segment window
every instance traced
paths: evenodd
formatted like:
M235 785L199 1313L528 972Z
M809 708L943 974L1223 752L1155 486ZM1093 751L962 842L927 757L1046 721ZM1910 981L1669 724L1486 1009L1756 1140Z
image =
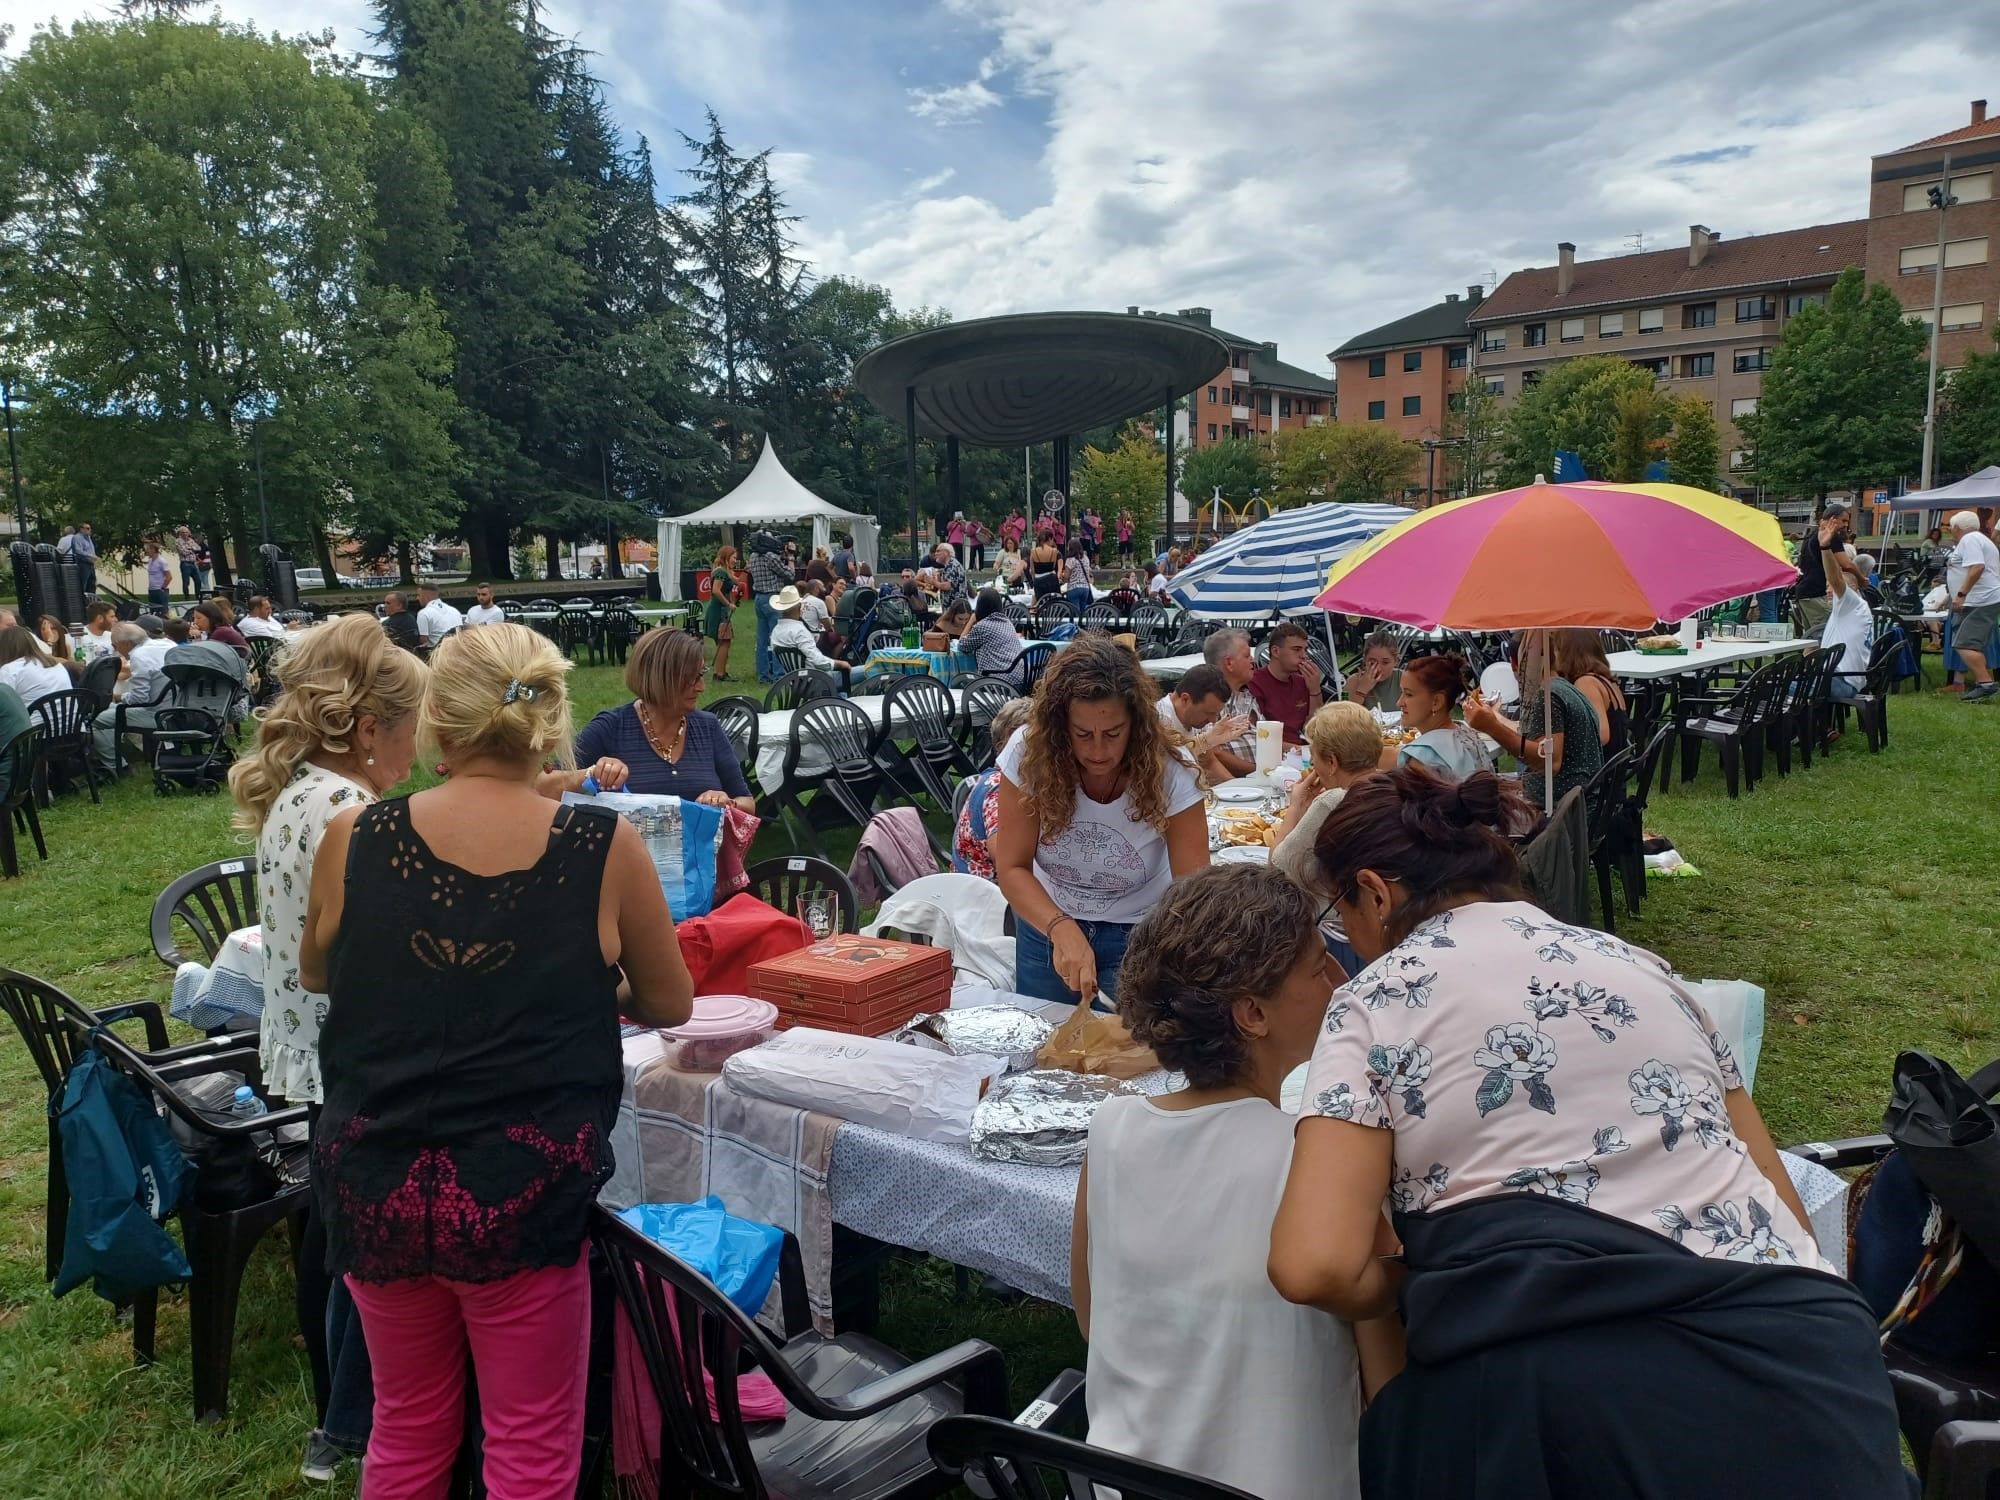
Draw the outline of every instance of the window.
M1682 328L1687 329L1714 327L1717 319L1716 304L1712 302L1683 305Z
M1787 317L1795 316L1807 306L1824 306L1828 297L1825 292L1787 294L1784 300L1784 312Z
M1759 397L1736 397L1731 401L1730 415L1733 420L1754 414L1757 410Z
M1507 347L1507 339L1504 331L1498 330L1493 330L1482 333L1479 347L1482 352L1504 351Z
M1248 393L1244 387L1233 387L1231 391L1231 402L1232 406L1244 407L1248 405Z
M1681 373L1682 378L1696 378L1712 376L1714 372L1714 352L1704 352L1682 356Z
M1613 338L1622 337L1625 330L1623 313L1601 315L1599 319L1599 338Z
M1643 334L1661 332L1664 327L1664 308L1642 309L1638 316L1638 331Z
M1214 442L1218 440L1218 433L1217 424L1210 422L1207 426L1207 441Z
M1422 367L1422 350L1410 350L1404 352L1402 358L1402 366L1405 373L1420 371Z
M1210 385L1207 389L1207 400L1209 404L1216 404L1218 399L1218 388L1214 385Z
M1776 300L1769 296L1739 298L1736 303L1735 321L1739 323L1770 320L1776 317Z
M1496 374L1485 377L1485 388L1488 394L1502 397L1505 393L1505 378L1503 374Z
M1753 464L1752 455L1746 450L1731 450L1729 457L1729 466L1732 471L1739 471L1751 468Z
M1523 392L1533 389L1538 385L1542 376L1542 372L1538 370L1527 370L1522 372L1521 379L1521 388Z
M1942 329L1948 331L1976 329L1983 325L1983 303L1976 302L1969 304L1946 305L1941 311Z
M1369 357L1367 373L1369 377L1375 378L1383 377L1386 373L1386 355L1375 355Z
M1448 393L1447 398L1448 410L1455 413L1463 411L1465 402L1465 392L1461 390Z
M1734 351L1732 365L1734 373L1748 373L1766 370L1770 367L1770 350L1761 349L1741 349Z
M1371 421L1379 421L1384 419L1386 414L1386 402L1382 400L1375 400L1368 403L1367 412L1367 418Z
M1987 201L1992 197L1992 173L1988 171L1953 176L1949 190L1959 204ZM1939 185L1937 178L1904 187L1903 207L1905 212L1926 210L1931 207L1928 196L1929 188Z
M1402 400L1402 416L1417 416L1421 414L1421 396L1404 396Z
M1982 236L1947 242L1944 248L1945 269L1986 264L1988 256L1988 239ZM1903 248L1900 253L1899 272L1904 275L1933 270L1937 263L1937 246L1932 243Z
M1635 367L1644 370L1656 379L1663 379L1667 377L1670 363L1666 357L1637 358L1629 362Z
M1546 324L1538 322L1523 325L1523 347L1544 347L1546 343Z
M1585 320L1581 318L1563 319L1560 325L1560 337L1562 342L1581 341L1584 337Z
M1236 350L1232 351L1231 362L1232 368L1244 370L1248 370L1248 358L1247 351Z
M1451 369L1463 369L1467 367L1468 359L1468 347L1463 345L1456 345L1447 347L1447 367Z

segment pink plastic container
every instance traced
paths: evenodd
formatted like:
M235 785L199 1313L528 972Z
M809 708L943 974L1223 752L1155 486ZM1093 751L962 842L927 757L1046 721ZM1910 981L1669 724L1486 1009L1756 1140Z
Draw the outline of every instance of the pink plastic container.
M665 1058L670 1066L686 1071L718 1072L728 1057L762 1043L774 1034L779 1012L775 1005L752 997L728 995L697 997L693 1003L693 1015L687 1024L663 1032L669 1040Z

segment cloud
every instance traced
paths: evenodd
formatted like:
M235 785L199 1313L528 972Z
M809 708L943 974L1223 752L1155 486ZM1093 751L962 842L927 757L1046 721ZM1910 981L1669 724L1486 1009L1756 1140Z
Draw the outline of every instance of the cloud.
M908 89L910 113L933 124L947 126L966 124L1002 103L1002 97L981 79L975 78L957 85L934 87L915 87Z
M946 167L924 177L911 186L911 193L916 196L925 196L944 186L951 181L956 174L956 168Z
M1739 144L1682 153L1662 159L1658 165L1664 168L1698 166L1743 159L1753 154L1756 148L1748 144Z

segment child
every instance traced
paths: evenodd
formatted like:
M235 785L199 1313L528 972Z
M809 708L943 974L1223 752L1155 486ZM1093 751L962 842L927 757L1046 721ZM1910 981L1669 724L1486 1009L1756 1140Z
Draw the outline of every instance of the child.
M1281 874L1264 866L1212 867L1176 884L1134 931L1117 984L1118 1009L1133 1035L1188 1080L1185 1090L1154 1098L1113 1098L1095 1115L1079 1190L1072 1246L1072 1298L1089 1347L1086 1384L1091 1442L1257 1494L1347 1500L1360 1494L1355 1443L1362 1402L1402 1366L1402 1340L1392 1317L1352 1328L1329 1315L1283 1302L1268 1278L1269 1231L1288 1173L1294 1120L1278 1107L1280 1084L1312 1051L1334 987L1344 981L1319 940L1315 901Z

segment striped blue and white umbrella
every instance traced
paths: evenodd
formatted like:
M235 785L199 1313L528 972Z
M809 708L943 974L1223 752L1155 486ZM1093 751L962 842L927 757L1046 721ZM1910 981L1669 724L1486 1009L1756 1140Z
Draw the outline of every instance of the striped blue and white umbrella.
M1280 511L1237 532L1204 553L1170 582L1168 594L1193 614L1207 618L1261 617L1274 610L1286 615L1313 613L1329 567L1363 542L1414 514L1404 507L1382 504L1346 504L1327 502Z

